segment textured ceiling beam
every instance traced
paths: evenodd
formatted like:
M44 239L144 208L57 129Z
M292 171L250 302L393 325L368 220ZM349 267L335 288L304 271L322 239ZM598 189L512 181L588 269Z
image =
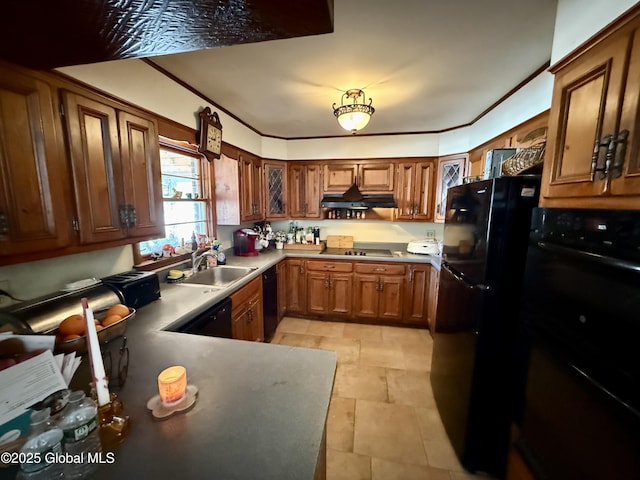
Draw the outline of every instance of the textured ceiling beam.
M50 0L11 0L3 2L3 13L0 19L0 59L35 68L50 68L129 58L149 57L231 45L328 33L333 32L333 0L146 0L65 1L56 3Z

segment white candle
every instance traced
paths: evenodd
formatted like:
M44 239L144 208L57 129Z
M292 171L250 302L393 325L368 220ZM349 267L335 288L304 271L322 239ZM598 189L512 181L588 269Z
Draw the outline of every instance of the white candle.
M110 403L110 394L108 388L108 383L105 372L98 339L93 313L89 307L87 298L81 298L82 305L87 326L86 331L87 345L92 373L99 407Z

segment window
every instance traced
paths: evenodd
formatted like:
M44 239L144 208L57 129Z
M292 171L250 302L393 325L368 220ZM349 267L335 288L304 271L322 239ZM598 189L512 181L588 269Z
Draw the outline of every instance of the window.
M160 144L160 152L165 231L165 237L138 243L139 255L142 258L161 252L164 245L169 244L176 248L185 243L189 249L193 235L215 235L210 226L210 208L209 165L197 151L194 145L169 140L161 137Z

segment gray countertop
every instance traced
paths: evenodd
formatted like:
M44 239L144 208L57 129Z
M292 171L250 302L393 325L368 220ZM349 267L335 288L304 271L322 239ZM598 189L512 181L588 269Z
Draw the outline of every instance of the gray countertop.
M313 479L321 449L336 365L335 352L199 336L165 331L168 326L185 321L195 313L215 304L265 269L271 262L258 265L255 256L251 266L259 266L258 270L229 289L215 290L199 285L162 284L160 299L138 310L126 331L130 353L130 366L126 383L119 393L132 423L131 433L116 452L115 463L101 467L95 478L142 478L307 479ZM146 407L147 401L157 394L157 376L163 369L173 365L186 366L188 382L199 389L197 402L191 409L162 420L155 419ZM228 263L237 265L247 262L237 257Z
M313 479L319 462L336 365L335 352L200 336L166 331L167 327L175 327L217 303L285 257L314 257L326 259L346 259L342 256L283 250L268 250L253 257L226 256L228 265L255 267L254 271L228 288L214 289L207 286L161 283L161 298L139 309L127 326L126 336L130 352L130 364L126 383L123 387L111 386L123 401L125 412L131 419L131 433L115 452L115 463L99 467L94 479L126 478L188 479L205 478L238 479ZM199 389L197 401L191 409L161 420L155 419L145 405L157 392L157 374L171 365L184 365L187 370L188 382ZM429 263L439 269L439 258L430 256L403 253L392 257L365 257L357 260ZM85 357L72 385L80 389L88 380L88 361ZM107 346L116 360L120 342L117 338Z

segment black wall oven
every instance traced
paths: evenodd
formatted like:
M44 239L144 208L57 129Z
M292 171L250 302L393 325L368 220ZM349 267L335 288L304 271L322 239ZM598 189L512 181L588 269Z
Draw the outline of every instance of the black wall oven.
M523 336L528 353L525 396L519 420L521 433L517 447L538 478L553 480L640 479L640 212L623 211L548 209L535 209L526 265L522 314Z

